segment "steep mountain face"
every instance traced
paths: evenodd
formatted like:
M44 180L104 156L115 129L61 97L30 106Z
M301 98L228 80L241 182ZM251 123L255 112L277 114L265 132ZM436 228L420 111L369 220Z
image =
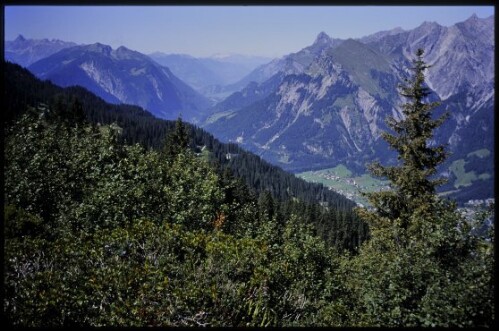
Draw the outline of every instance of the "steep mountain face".
M259 68L257 72L281 73L280 82L272 92L249 105L240 97L241 104L231 103L231 112L223 113L227 108L213 114L205 127L223 140L237 142L288 170L298 171L346 163L360 171L364 169L364 163L376 158L391 162L394 156L380 137L380 132L387 129L384 121L387 116L401 117L400 104L406 101L398 93L397 85L410 75L411 61L417 48L425 48L425 60L434 67L428 70L427 83L432 90L431 101L442 101L436 115L448 111L451 117L437 133L436 142L448 144L448 148L453 155L450 161L462 158L476 150L485 148L493 152L494 57L493 18L481 19L474 16L464 22L448 27L426 22L410 32L396 29L375 34L364 38L332 43L321 33L315 43L308 48ZM226 101L237 99L235 94Z
M40 78L50 80L54 83L64 87L74 85L82 86L111 103L126 103L140 106L146 109L159 118L173 119L181 115L185 120L197 123L203 115L203 111L210 106L210 102L174 75L169 69L158 64L145 55L122 46L115 50L106 45L98 43L90 45L70 47L30 65L28 69Z
M425 59L432 67L428 72L427 79L428 85L444 100L455 94L468 89L478 87L485 87L489 92L493 90L494 68L494 16L484 19L479 19L475 14L467 20L449 27L445 27L433 22L426 22L416 29L384 37L376 41L367 42L368 45L391 57L396 62L400 64L408 64L417 48L422 48L426 50Z
M332 39L322 31L317 37L314 43L298 52L274 60L257 68L241 80L234 84L224 87L224 92L236 91L217 104L207 112L208 116L205 121L205 125L209 125L222 117L232 117L236 112L253 103L264 99L277 89L279 85L287 75L304 73L307 67L326 50L338 46L343 41L339 39Z
M66 42L59 40L52 39L52 40L45 39L41 40L30 39L26 39L20 34L14 41L5 41L5 50L4 56L6 60L20 65L26 67L35 62L41 59L49 56L65 48L76 46L77 44L70 42Z
M386 54L400 67L406 67L410 65L410 59L418 47L426 50L425 59L432 67L428 70L426 82L442 102L441 109L450 112L451 116L439 132L437 139L442 142L449 144L448 148L453 155L453 159L459 158L475 149L486 148L493 151L493 141L492 134L493 130L494 76L494 17L480 19L475 14L467 20L449 27L444 27L432 22L426 22L416 29L385 37L367 44Z
M398 116L396 109L388 105L393 104L397 80L391 73L390 64L385 57L359 42L349 39L336 47L330 48L312 62L304 73L287 75L282 80L277 89L262 100L241 109L206 126L208 130L214 132L223 139L237 142L252 150L260 152L266 159L292 170L305 168L311 164L316 166L325 165L333 159L337 161L362 154L373 149L382 129L385 128L383 120L388 115Z

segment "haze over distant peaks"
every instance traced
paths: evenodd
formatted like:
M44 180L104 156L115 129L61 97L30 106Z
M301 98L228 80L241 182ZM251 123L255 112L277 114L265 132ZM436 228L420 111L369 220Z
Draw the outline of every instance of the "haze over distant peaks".
M45 38L41 40L31 39L27 39L21 34L19 34L14 41L5 41L5 51L4 56L6 60L19 64L25 67L43 58L51 55L65 48L75 46L78 44L71 42L67 42L55 39L50 40Z
M199 92L216 101L220 101L231 93L238 89L233 89L223 90L222 86L231 84L239 80L261 64L269 62L271 59L265 57L234 54L215 55L210 57L202 57L198 58L184 54L167 54L159 52L148 54L152 59L160 64L168 67L177 76L186 82Z

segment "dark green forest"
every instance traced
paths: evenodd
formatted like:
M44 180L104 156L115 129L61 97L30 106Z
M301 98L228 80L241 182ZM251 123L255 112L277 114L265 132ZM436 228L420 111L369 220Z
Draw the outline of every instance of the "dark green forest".
M492 210L470 221L463 218L452 203L438 199L433 188L440 183L430 179L435 166L445 158L443 149L426 148L426 142L440 122L429 120L433 105L424 103L424 65L419 54L416 61L414 81L401 92L410 100L403 106L408 115L406 122L392 122L395 133L384 137L400 154L400 166L389 168L373 164L373 173L391 179L393 190L369 196L374 209L356 209L353 202L319 185L306 183L232 144L222 144L206 132L185 122L158 120L137 106L109 105L81 87L61 88L36 78L19 66L4 62L4 234L4 313L7 323L18 326L434 326L491 326L495 323L494 298L494 231L492 225L485 234L474 231L491 217Z

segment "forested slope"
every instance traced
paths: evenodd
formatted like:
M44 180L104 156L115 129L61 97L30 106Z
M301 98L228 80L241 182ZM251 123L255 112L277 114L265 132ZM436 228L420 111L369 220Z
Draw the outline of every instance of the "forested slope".
M144 146L157 149L161 147L168 132L172 130L175 122L158 119L139 107L128 105L115 105L107 103L81 87L60 88L47 81L41 81L37 79L28 71L17 65L5 62L5 92L6 120L10 119L21 114L26 105L33 105L52 102L61 106L70 103L72 98L77 98L82 105L86 116L89 122L105 124L115 123L123 129L120 139L128 144L139 143ZM263 160L259 157L240 148L235 144L225 144L220 142L210 134L196 126L187 124L193 150L206 146L212 154L212 158L216 160L224 167L228 167L259 193L266 190L270 191L273 197L283 200L291 198L297 198L306 202L325 202L332 207L346 209L353 207L354 203L341 195L329 190L321 185L308 183ZM227 153L235 154L237 156L229 159Z

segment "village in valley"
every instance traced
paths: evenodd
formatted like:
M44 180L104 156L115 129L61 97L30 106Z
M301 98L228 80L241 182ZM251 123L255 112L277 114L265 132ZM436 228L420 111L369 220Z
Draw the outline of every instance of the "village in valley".
M361 195L362 192L369 192L385 190L389 189L388 181L377 180L368 174L364 174L359 176L354 176L352 172L343 165L335 166L337 167L321 170L304 172L296 175L299 177L311 182L321 183L328 188L337 192L356 202L360 206L362 207L367 205L367 199Z

